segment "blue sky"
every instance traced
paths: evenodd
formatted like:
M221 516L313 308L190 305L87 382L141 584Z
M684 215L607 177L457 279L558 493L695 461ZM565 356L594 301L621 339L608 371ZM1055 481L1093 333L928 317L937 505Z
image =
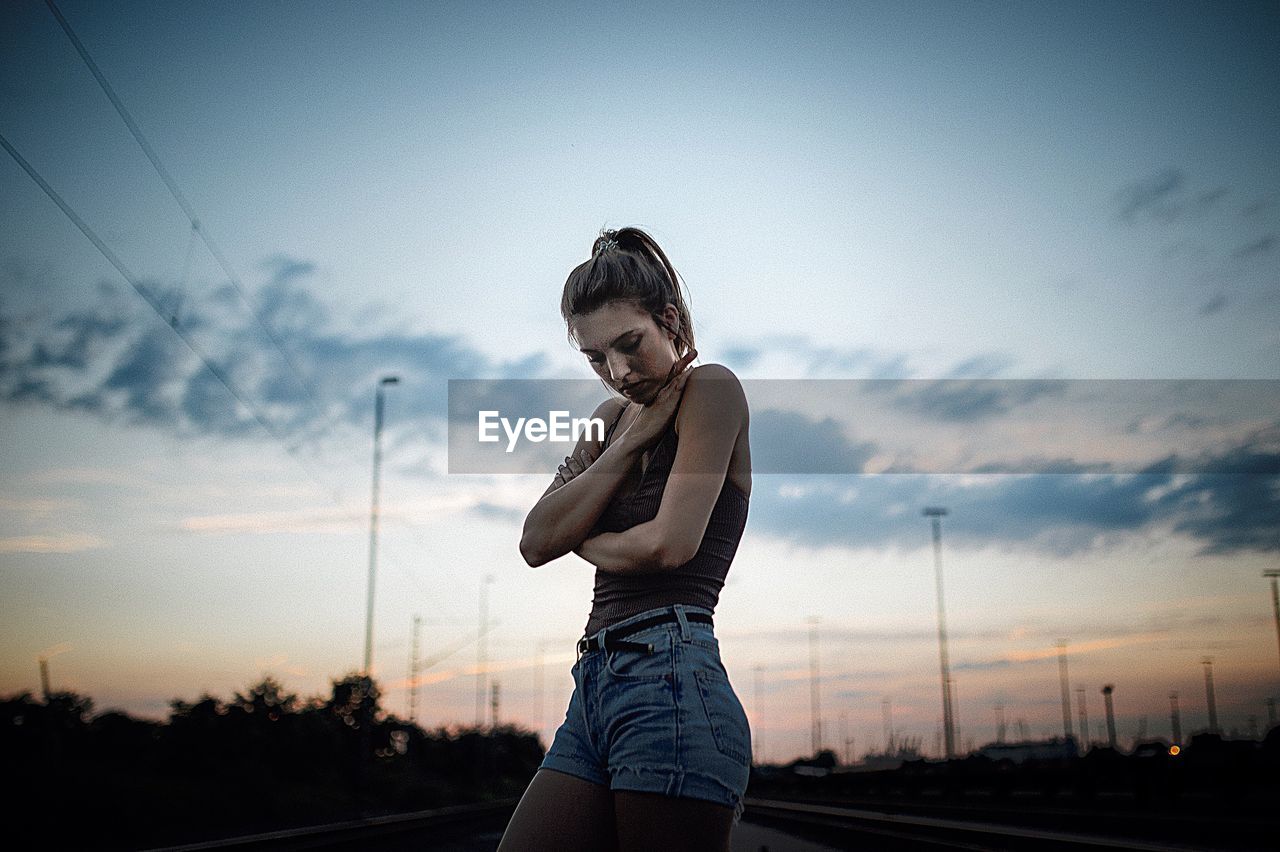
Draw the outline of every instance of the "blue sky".
M601 226L645 225L687 280L702 361L726 363L744 379L1280 379L1277 161L1280 18L1271 4L680 4L605 10L596 5L58 3L299 370L300 381L202 244L44 4L22 0L0 25L0 131L100 236L280 435L274 439L236 401L10 158L0 164L0 563L5 575L0 690L35 688L36 656L53 652L54 681L135 713L162 715L169 698L236 690L266 670L307 694L360 662L373 384L385 372L403 378L389 396L376 660L401 711L412 613L432 614L425 641L442 647L472 628L483 576L492 572L490 663L503 684L504 715L550 727L567 697L569 650L590 606L590 568L571 558L531 571L515 550L521 519L546 477L446 475L443 402L448 378L590 378L558 318L558 290ZM824 714L845 713L861 744L878 743L881 697L892 697L900 726L932 743L937 716L931 551L920 505L945 502L949 617L955 629L962 723L980 744L994 733L994 701L1038 732L1057 729L1056 638L1069 637L1083 649L1071 670L1092 693L1139 652L1146 672L1116 688L1121 721L1161 720L1170 689L1193 717L1203 655L1215 656L1224 719L1243 728L1276 690L1275 645L1262 569L1275 566L1274 478L757 476L748 531L717 612L726 662L773 759L808 749L806 617L823 618ZM472 720L475 658L471 648L433 669L423 693L429 721ZM1220 456L1275 450L1204 423L1185 433ZM540 641L548 674L541 694L532 673Z

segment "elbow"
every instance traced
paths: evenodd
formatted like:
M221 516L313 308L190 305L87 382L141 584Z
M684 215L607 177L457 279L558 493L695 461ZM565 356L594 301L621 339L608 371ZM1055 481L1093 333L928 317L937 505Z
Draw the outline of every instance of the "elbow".
M672 571L684 565L696 555L697 546L690 548L685 543L668 541L664 539L659 541L652 554L651 563L660 571Z
M526 530L522 536L519 547L522 556L530 567L537 568L549 562L551 558L542 545Z

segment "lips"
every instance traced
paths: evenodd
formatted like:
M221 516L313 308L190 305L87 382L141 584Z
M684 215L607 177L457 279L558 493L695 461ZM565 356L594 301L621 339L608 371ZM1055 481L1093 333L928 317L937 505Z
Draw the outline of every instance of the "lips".
M644 386L647 382L642 381L620 388L620 391L627 396L634 396L636 390Z

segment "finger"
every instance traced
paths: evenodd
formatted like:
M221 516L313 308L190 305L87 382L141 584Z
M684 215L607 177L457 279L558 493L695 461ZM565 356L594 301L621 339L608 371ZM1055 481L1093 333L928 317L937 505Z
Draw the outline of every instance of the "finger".
M580 473L586 468L581 461L581 460L575 457L571 457L566 464L575 476Z
M580 452L580 457L585 467L589 467L594 462L595 458L589 447L584 447Z
M689 365L693 360L697 358L698 354L696 349L690 349L674 363L669 373L667 379L664 385L670 383L671 379L677 376L685 374Z

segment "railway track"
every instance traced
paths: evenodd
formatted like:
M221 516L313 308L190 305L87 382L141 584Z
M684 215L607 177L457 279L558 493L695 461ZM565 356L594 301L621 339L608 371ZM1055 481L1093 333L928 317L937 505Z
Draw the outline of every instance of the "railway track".
M321 849L339 852L375 847L387 851L403 848L465 851L496 848L497 841L489 842L486 838L496 829L499 835L518 803L518 799L512 798L489 803L460 805L416 812L375 817L175 846L157 847L147 852L203 852L207 850L246 852L285 852ZM423 845L423 837L429 837L431 845Z
M938 849L988 850L1128 850L1135 852L1186 852L1266 850L1276 849L1277 823L1258 820L1209 820L1186 816L1159 817L1117 814L1102 815L1081 812L1010 810L958 806L932 807L922 805L867 807L747 798L744 819L814 839L841 849L891 850ZM1077 828L1062 828L1074 818ZM1132 820L1125 832L1125 818Z

